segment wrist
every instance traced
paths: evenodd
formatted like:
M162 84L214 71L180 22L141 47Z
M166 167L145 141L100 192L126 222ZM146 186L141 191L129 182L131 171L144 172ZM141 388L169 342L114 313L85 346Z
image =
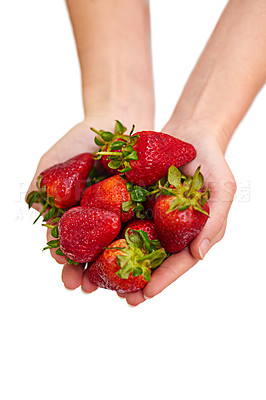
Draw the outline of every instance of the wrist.
M135 131L154 128L154 102L153 89L152 87L144 86L137 88L136 84L131 86L129 85L124 87L123 90L115 87L115 84L109 83L110 84L96 86L94 85L86 86L83 90L83 97L85 121L90 121L92 115L100 119L106 120L109 119L111 126L117 118L120 121L130 130L132 125L135 124Z

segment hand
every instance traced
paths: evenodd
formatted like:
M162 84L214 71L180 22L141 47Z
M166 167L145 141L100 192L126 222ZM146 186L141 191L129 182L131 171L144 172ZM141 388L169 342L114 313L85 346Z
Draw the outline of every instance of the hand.
M26 195L26 198L31 191L37 189L36 184L36 180L38 176L42 171L51 166L58 163L63 162L76 155L85 152L93 152L98 149L94 142L94 138L95 134L90 130L91 125L97 129L104 129L112 131L115 123L114 118L120 118L120 113L116 112L111 115L107 113L103 114L104 116L91 117L80 123L73 128L64 136L49 150L44 154L41 158L34 176ZM84 292L91 292L97 289L97 286L91 284L84 269L85 264L71 265L67 263L66 257L55 254L55 249L51 249L50 251L53 258L60 264L64 264L62 275L63 282L66 288L71 289L75 289L81 285ZM131 118L122 118L121 122L130 130L132 123ZM47 241L54 239L51 235L51 229L47 229ZM42 207L39 203L34 203L33 206L36 210L40 211ZM139 129L143 127L143 122L139 120ZM152 121L149 125L152 126Z
M157 295L203 258L209 249L223 237L225 232L228 213L236 190L236 184L232 174L224 158L223 152L217 136L212 132L208 132L208 128L201 129L197 126L180 129L175 129L170 126L166 126L163 131L193 144L197 151L197 155L194 160L181 169L183 173L193 175L197 167L201 164L201 171L205 180L205 186L210 188L211 196L209 201L210 211L210 217L202 231L198 235L184 250L179 253L171 255L157 270L153 272L151 280L142 291L124 295L118 295L125 298L129 304L135 306L146 300L144 298L151 298Z
M88 122L84 121L73 128L64 136L49 150L44 154L41 158L34 176L26 195L33 190L37 189L36 184L36 180L38 176L42 171L51 166L58 163L63 162L76 155L85 152L93 152L96 147L93 141L93 134L90 134L90 126ZM81 282L84 268L84 265L73 266L68 264L66 258L55 253L55 249L51 249L51 256L60 264L65 264L62 275L63 282L68 289L73 289L79 286ZM47 229L47 241L54 239L51 235L51 229ZM34 202L33 207L40 212L42 205ZM92 121L92 123L98 124L98 121Z

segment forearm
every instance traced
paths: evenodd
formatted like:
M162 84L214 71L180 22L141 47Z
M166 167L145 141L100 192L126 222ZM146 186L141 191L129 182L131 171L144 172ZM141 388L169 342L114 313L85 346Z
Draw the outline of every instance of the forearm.
M122 109L132 109L144 107L146 113L153 114L154 103L153 96L153 84L151 60L149 6L147 0L66 0L74 32L81 69L85 116L105 105L113 104Z
M185 126L192 121L201 126L207 125L219 135L218 139L224 151L234 131L246 112L254 98L265 82L266 76L266 0L230 0L190 77L183 91L169 124L176 127Z

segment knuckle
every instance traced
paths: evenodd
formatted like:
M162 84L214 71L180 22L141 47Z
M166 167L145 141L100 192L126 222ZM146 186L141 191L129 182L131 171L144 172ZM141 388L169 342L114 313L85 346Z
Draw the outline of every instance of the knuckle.
M214 244L220 242L218 241L222 240L225 234L226 226L224 226L218 234L215 239L215 240Z
M216 216L215 216L213 221L215 228L215 230L216 234L217 234L223 230L226 220L225 216L221 214L220 214Z
M226 184L227 191L233 198L237 190L237 185L235 179L232 177Z

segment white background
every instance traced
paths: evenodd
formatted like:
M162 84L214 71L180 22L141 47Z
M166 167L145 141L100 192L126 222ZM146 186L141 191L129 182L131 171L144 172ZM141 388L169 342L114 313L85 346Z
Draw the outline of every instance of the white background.
M266 400L266 345L265 308L266 304L265 219L265 118L266 90L260 93L231 141L226 157L238 183L238 192L231 211L225 238L210 251L206 258L157 297L131 309L112 292L101 290L86 296L79 289L72 292L65 289L61 281L61 267L52 260L47 252L40 252L46 240L44 228L32 225L34 214L29 212L23 201L24 194L42 154L69 129L83 118L79 68L72 32L64 1L15 0L1 3L0 13L1 63L0 83L1 147L1 217L3 237L1 243L1 351L0 362L2 366L0 393L2 399L78 399L82 398L149 399L159 398L188 400L251 399ZM156 128L160 129L170 115L184 84L207 40L226 2L221 0L153 1L152 12L154 72L157 103ZM248 199L243 196L248 184Z

